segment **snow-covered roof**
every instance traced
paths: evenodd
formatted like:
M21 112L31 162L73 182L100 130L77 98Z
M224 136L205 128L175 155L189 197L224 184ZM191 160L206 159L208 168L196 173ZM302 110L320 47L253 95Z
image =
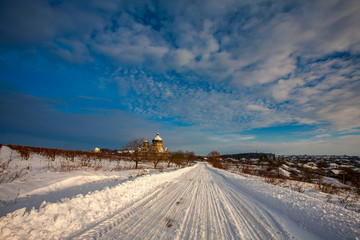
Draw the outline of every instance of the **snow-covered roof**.
M343 171L342 170L332 169L334 170L330 170L335 174L338 175L343 173Z
M280 174L286 177L290 177L291 175L292 174L288 171L284 169L279 168L281 169L279 169Z

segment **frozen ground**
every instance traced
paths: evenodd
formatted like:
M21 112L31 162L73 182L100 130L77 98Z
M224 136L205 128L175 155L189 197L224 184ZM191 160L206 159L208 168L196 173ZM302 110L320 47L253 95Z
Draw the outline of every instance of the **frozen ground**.
M27 212L25 207L9 213L0 219L0 239L187 239L360 239L360 214L316 198L294 191L265 183L256 178L241 176L213 168L204 163L199 163L194 166L174 171L157 174L149 174L118 183L112 186L67 198L55 203L42 203L38 208Z

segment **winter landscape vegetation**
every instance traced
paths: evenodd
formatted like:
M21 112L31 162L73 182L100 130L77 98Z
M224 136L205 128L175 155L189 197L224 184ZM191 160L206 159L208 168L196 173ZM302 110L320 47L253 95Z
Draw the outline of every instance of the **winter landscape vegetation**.
M0 239L360 239L360 4L358 0L172 0L0 0Z

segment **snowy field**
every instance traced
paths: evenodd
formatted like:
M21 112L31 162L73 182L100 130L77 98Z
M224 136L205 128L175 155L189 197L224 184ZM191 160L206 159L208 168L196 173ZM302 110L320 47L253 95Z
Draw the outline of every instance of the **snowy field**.
M191 167L161 173L142 169L118 172L110 171L93 171L55 172L31 165L30 172L10 183L0 183L0 192L2 201L0 224L0 239L360 239L360 214L317 198L285 188L265 183L258 178L250 176L242 176L213 168L205 163L198 163ZM11 150L6 147L2 147L0 155L2 163L7 159ZM15 153L13 156L15 167L28 169Z

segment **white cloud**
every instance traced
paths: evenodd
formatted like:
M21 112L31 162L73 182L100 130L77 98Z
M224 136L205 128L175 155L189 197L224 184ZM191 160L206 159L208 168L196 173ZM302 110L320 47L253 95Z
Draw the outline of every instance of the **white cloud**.
M32 31L34 38L45 36L48 41L63 35L72 37L72 41L82 42L84 46L90 46L91 54L100 53L117 60L122 64L132 64L145 65L163 71L173 70L206 76L209 80L222 81L230 78L236 86L253 86L259 84L270 83L294 73L297 69L296 60L298 56L314 58L338 51L346 51L359 52L360 31L356 24L360 19L358 12L360 7L356 1L326 1L289 3L285 2L274 2L270 5L266 5L261 1L234 1L218 2L209 0L205 4L196 1L189 3L163 1L159 3L149 2L146 6L142 2L100 3L93 1L86 7L79 3L67 2L52 6L33 1L33 7L23 8L21 6L5 5L14 12L20 12L13 9L19 8L23 15L30 15L37 30ZM63 49L59 44L56 52L68 60L76 59L77 53ZM24 22L16 22L14 16L3 15L4 22L14 21L14 29L27 26ZM35 21L46 17L47 21ZM82 38L76 40L76 34Z
M81 41L74 40L60 39L58 41L59 44L54 44L53 47L53 52L57 55L64 59L66 61L72 63L80 63L80 64L92 61L94 61L94 58L92 57L90 52L86 45ZM62 47L58 46L62 44Z
M356 66L357 58L346 55L344 56L341 55L337 56L328 56L308 64L302 62L301 69L286 79L282 79L271 85L268 92L276 101L287 108L284 108L287 113L293 116L295 120L305 124L314 123L320 123L325 124L336 130L358 128L360 125L360 107L358 103L360 100L357 93L360 89L359 74Z
M252 111L260 111L264 112L265 111L269 111L269 109L262 106L256 105L248 105L247 108L248 109Z
M302 86L306 83L302 80L298 78L293 78L295 79L283 80L284 79L279 80L277 84L272 87L272 96L277 100L283 101L288 100L290 96L289 96L297 87Z
M186 65L191 64L191 63L194 58L194 56L192 52L186 49L176 49L173 54L173 57L174 65L178 67L182 67Z
M351 102L347 102L347 104L343 101L344 105L340 105L336 103L334 103L320 110L319 111L317 115L322 119L330 121L334 126L341 129L342 128L356 128L360 127L360 107L356 103L360 102L360 97L356 97L352 99L351 98Z
M317 138L322 138L329 137L332 135L328 134L322 134L314 136Z
M305 118L301 118L295 117L294 119L300 124L312 125L317 123L317 121L315 120Z

